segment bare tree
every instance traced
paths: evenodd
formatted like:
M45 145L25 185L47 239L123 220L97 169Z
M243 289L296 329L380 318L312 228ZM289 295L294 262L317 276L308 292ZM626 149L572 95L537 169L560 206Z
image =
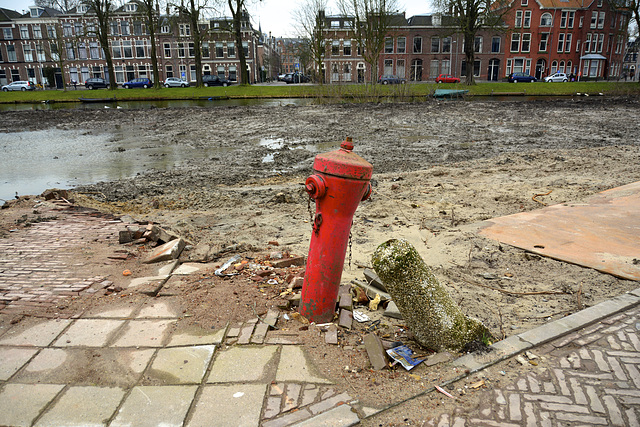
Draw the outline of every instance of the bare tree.
M376 82L378 78L378 60L383 49L388 30L391 25L393 19L397 14L398 6L396 0L337 0L338 6L342 14L353 17L355 21L354 26L355 37L365 62L369 65L371 72L371 82Z
M96 36L104 54L107 65L109 78L109 88L113 90L117 89L117 84L115 76L112 54L109 41L109 33L112 14L115 9L114 0L84 0L84 3L89 7L89 11L96 15L96 24L94 28Z
M233 28L238 49L238 56L240 63L240 84L249 84L249 74L246 63L246 58L242 41L242 20L246 11L246 0L228 0L228 6L232 15L233 24Z
M502 30L505 29L503 20L504 16L510 12L508 0L433 0L434 7L445 14L453 14L452 18L453 26L452 30L462 34L464 41L464 51L467 70L465 84L470 85L475 84L473 72L475 57L476 35L481 29L498 28Z
M179 5L174 4L173 6L178 10L179 15L178 19L186 18L189 23L190 34L194 44L194 56L196 71L196 87L202 87L202 52L201 48L203 39L207 36L208 28L201 28L199 23L203 14L204 10L208 8L208 0L188 0L188 4L186 7L183 2Z
M41 7L48 7L66 13L73 9L81 3L81 0L35 0L35 5Z
M328 0L308 0L304 3L301 3L299 7L292 13L297 25L297 31L300 37L307 40L306 47L313 63L315 71L319 77L319 82L324 84L324 77L322 74L322 64L324 60L326 52L326 41L325 32L326 28L325 11Z
M154 0L137 0L138 10L142 16L150 38L151 50L150 54L152 62L153 84L156 89L161 87L160 82L156 44L156 31L158 27L158 12L154 7Z

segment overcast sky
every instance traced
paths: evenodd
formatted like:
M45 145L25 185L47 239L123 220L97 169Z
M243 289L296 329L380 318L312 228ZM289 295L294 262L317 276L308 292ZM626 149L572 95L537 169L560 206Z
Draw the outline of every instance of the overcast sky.
M247 2L253 5L248 9L252 16L253 24L257 27L260 23L264 33L271 31L272 35L279 37L282 36L295 36L294 22L291 16L296 4L296 0L269 0L255 1L250 0ZM431 12L431 6L429 0L397 0L401 10L406 12L407 17ZM27 11L29 7L34 4L34 0L0 0L0 7L20 11ZM329 0L327 13L338 13L338 10L333 0Z

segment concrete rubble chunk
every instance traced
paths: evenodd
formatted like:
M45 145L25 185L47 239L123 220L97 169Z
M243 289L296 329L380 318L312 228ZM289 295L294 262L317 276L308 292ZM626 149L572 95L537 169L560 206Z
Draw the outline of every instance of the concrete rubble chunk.
M305 256L298 256L296 257L285 258L278 260L272 260L271 265L275 268L283 268L293 266L305 266Z
M365 282L357 279L353 279L352 282L354 285L364 289L366 294L369 299L374 299L376 294L379 294L381 298L381 301L386 301L392 299L391 295L389 293L382 291L374 286L372 286Z
M351 329L353 321L353 314L351 311L347 310L340 310L339 322L339 326L347 329Z
M428 357L424 362L426 366L431 366L442 363L452 360L453 356L448 352L440 352L442 353L437 353Z
M325 342L328 344L337 345L338 343L338 332L337 328L335 324L332 324L329 328L325 334Z
M371 333L364 336L364 344L370 361L372 365L375 370L379 370L384 369L387 365L387 358L381 339L375 334Z
M348 310L352 310L353 306L352 305L352 301L351 294L349 293L344 293L340 295L339 300L339 308Z
M273 328L275 327L279 316L279 311L274 309L269 309L263 321L266 324Z
M170 260L178 258L186 245L186 242L182 239L176 239L155 248L144 262L148 264L157 262Z
M374 270L370 269L365 269L363 273L366 279L368 284L379 289L380 290L386 292L388 291L386 287L382 281L375 272Z
M402 313L399 310L395 302L390 300L384 312L384 316L385 316L398 319L403 319Z

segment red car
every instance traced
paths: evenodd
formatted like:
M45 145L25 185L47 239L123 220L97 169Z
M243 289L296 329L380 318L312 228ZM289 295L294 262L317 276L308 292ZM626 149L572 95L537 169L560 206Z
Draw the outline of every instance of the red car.
M460 83L460 79L451 75L447 74L441 74L435 79L436 83Z

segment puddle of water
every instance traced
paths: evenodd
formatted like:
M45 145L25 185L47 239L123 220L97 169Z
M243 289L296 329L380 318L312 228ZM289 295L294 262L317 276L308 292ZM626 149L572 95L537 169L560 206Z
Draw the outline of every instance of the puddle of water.
M212 148L204 150L191 147L132 137L133 132L120 129L112 133L101 133L97 134L80 130L66 130L50 129L41 131L10 133L0 133L0 199L7 200L17 195L39 194L46 189L55 187L68 188L79 185L128 178L151 169L168 170L190 159L214 157L220 153L231 149Z

